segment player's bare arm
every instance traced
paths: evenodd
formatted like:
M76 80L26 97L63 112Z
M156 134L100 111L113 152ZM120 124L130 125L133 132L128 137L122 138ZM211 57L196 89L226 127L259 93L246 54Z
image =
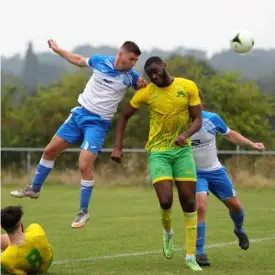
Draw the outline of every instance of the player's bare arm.
M256 150L261 151L265 150L265 147L263 143L255 143L243 136L239 133L233 130L230 130L228 134L224 136L228 141L232 143L237 145L249 147Z
M178 136L175 140L175 144L179 146L184 146L187 139L195 133L200 129L202 124L202 120L201 105L198 105L194 106L189 106L189 110L192 121L192 122L189 128L184 132Z
M87 62L87 58L77 54L68 52L60 48L54 40L51 39L47 41L49 46L53 51L72 64L79 67L88 67Z
M123 140L124 133L127 126L127 125L129 118L133 116L136 111L137 113L138 109L135 108L129 103L125 108L118 121L118 123L116 129L116 135L114 148L111 156L112 160L118 163L121 163L122 154Z

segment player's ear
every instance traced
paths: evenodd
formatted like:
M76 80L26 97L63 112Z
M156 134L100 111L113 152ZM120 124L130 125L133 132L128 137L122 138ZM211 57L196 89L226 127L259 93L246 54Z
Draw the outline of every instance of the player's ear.
M20 220L19 225L21 228L22 232L24 232L24 228L22 222Z
M168 65L165 63L163 63L163 68L166 69L168 68Z
M122 48L120 48L118 52L118 56L121 57L123 55L124 49Z

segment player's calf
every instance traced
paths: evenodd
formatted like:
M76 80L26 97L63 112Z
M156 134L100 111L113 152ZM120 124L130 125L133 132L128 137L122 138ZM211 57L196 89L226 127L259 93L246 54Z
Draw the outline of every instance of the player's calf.
M234 224L234 232L237 237L238 237L239 243L240 248L246 250L249 248L249 240L247 235L243 227L244 217L244 211L241 204L240 200L235 196L234 197L227 199L223 201L226 206L229 210L229 213L232 220Z

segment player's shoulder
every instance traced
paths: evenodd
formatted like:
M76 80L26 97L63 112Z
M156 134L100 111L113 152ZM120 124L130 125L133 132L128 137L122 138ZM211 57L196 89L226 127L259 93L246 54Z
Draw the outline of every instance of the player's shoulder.
M144 93L149 93L155 89L153 88L157 86L151 82L152 83L147 84L146 87L140 89L136 92L139 93L137 92Z
M176 82L177 83L187 86L193 86L195 85L196 87L196 83L192 80L186 78L180 77L174 77L174 79Z
M44 236L45 232L43 228L40 224L36 223L33 223L31 224L26 228L25 233L28 233L36 235L36 234L39 235L43 234Z
M183 86L181 87L187 92L191 92L198 89L196 83L193 81L189 79L180 77L175 77L174 79L177 85Z
M207 119L215 121L216 120L220 120L222 119L220 115L214 112L207 111L203 110L202 113L202 117Z
M206 120L210 120L210 121L214 122L219 119L220 119L220 116L216 113L208 111L203 110L202 113L202 118Z
M109 57L104 55L98 54L94 54L90 56L89 59L90 63L93 63L93 66L96 62L97 63L101 61L107 60L108 58Z
M224 121L220 115L216 113L207 111L202 111L202 114L203 122L210 124L217 129L221 129L226 132L227 131L227 127Z
M100 69L104 68L110 70L114 70L114 61L115 57L113 56L108 56L100 54L94 54L89 58L87 62L89 66L95 69Z

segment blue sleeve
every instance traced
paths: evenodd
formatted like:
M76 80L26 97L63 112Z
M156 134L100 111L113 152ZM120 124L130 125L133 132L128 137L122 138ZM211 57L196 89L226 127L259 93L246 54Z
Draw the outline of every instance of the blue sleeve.
M139 75L136 71L132 69L130 73L130 74L132 78L132 85L135 90L138 90L137 83L139 76Z
M227 134L229 131L229 129L223 120L219 115L214 113L212 117L211 116L211 120L214 125L217 132L223 135Z
M94 54L96 55L92 55L87 61L88 66L94 68L96 65L98 63L105 58L103 57L105 56L103 56L99 54Z

